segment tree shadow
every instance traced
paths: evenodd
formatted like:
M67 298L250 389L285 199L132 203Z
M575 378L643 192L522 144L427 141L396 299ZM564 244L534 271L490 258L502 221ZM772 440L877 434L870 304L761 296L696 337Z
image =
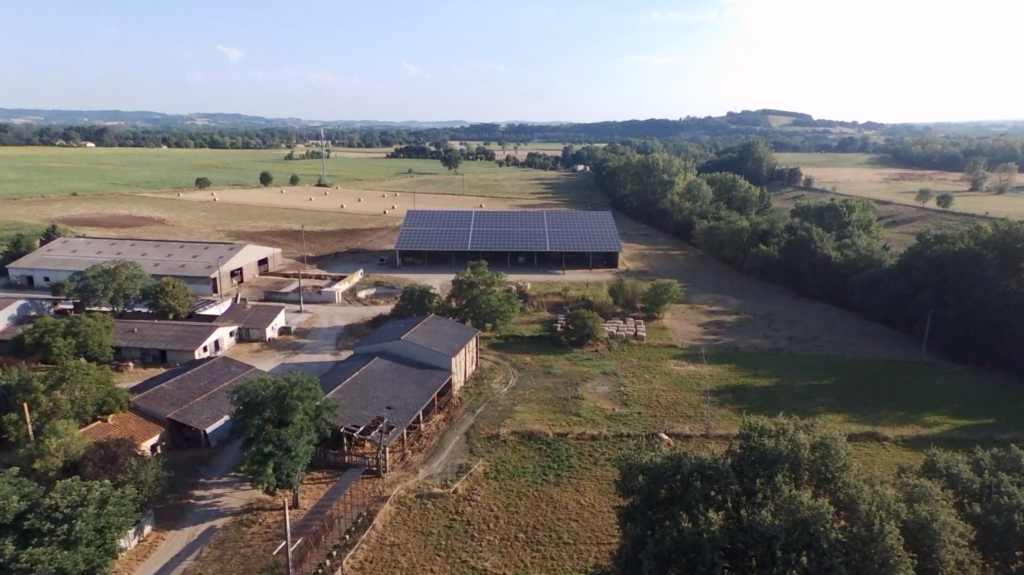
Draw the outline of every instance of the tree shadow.
M720 406L743 413L770 417L782 414L804 417L838 416L849 423L874 427L934 429L932 439L983 438L1019 432L1024 421L1024 388L1010 378L964 367L941 364L893 360L875 360L792 354L777 354L713 350L708 362L729 370L728 383L716 385L713 395ZM698 350L687 350L680 358L693 364L702 361Z

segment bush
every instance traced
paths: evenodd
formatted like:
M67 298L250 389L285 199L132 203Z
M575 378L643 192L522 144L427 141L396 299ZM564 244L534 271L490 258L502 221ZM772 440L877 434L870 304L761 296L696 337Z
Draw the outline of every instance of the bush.
M676 281L672 280L658 280L651 285L641 299L644 311L654 317L659 317L672 306L676 302L682 297L683 293Z
M195 180L195 188L202 190L206 189L212 185L212 183L210 179L206 177L200 177Z
M267 171L262 171L259 176L259 181L262 186L266 187L270 186L273 182L273 175Z
M292 177L288 178L288 185L291 186L297 186L302 180L299 176L298 174L292 174Z
M599 315L605 318L611 317L615 312L615 304L608 292L608 288L605 284L601 284L597 293L589 297L587 301L589 308Z
M635 310L638 306L645 293L645 287L639 280L619 275L609 288L609 293L614 303L627 312Z
M438 308L440 296L428 285L414 283L403 288L396 304L390 314L392 318L397 319L427 315L435 312Z
M941 208L948 209L952 207L955 202L955 197L953 193L949 192L939 194L936 198L936 205Z
M582 347L604 336L603 320L598 314L589 310L581 309L570 312L567 317L561 333L562 339L567 343L575 347Z

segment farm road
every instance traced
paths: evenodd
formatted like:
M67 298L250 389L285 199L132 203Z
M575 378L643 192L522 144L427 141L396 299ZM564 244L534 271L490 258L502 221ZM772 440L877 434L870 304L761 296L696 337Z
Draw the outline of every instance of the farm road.
M240 441L221 447L222 451L203 471L203 476L193 493L189 506L177 528L169 534L161 547L136 571L134 575L179 575L197 560L202 549L220 528L230 520L235 513L259 495L243 477L232 472L241 458ZM239 346L228 351L228 355L266 371L279 374L301 371L321 376L343 357L337 350L336 343L346 325L363 320L388 310L390 306L310 306L305 309L311 316L300 333L305 336L279 342L256 351ZM288 312L297 312L297 306L288 306Z

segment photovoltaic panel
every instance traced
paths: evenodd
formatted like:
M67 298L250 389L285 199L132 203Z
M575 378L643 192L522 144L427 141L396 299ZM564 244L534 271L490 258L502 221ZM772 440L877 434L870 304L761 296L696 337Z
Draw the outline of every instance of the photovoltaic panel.
M556 251L579 252L622 252L622 246L611 212L603 211L535 210L477 211L410 210L407 214L395 246L396 250L463 251Z

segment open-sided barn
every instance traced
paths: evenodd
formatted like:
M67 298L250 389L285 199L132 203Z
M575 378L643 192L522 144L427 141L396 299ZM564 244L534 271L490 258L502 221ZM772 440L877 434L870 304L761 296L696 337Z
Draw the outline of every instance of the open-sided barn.
M254 245L223 242L110 238L81 236L56 239L7 266L11 283L30 288L47 288L52 284L95 265L116 260L135 261L155 277L175 277L184 280L196 295L222 294L226 289L281 266L283 261L280 249Z
M618 268L622 244L611 211L531 210L506 211L462 210L410 210L407 214L395 245L397 265L457 264L468 260L483 259L499 265L554 268Z

